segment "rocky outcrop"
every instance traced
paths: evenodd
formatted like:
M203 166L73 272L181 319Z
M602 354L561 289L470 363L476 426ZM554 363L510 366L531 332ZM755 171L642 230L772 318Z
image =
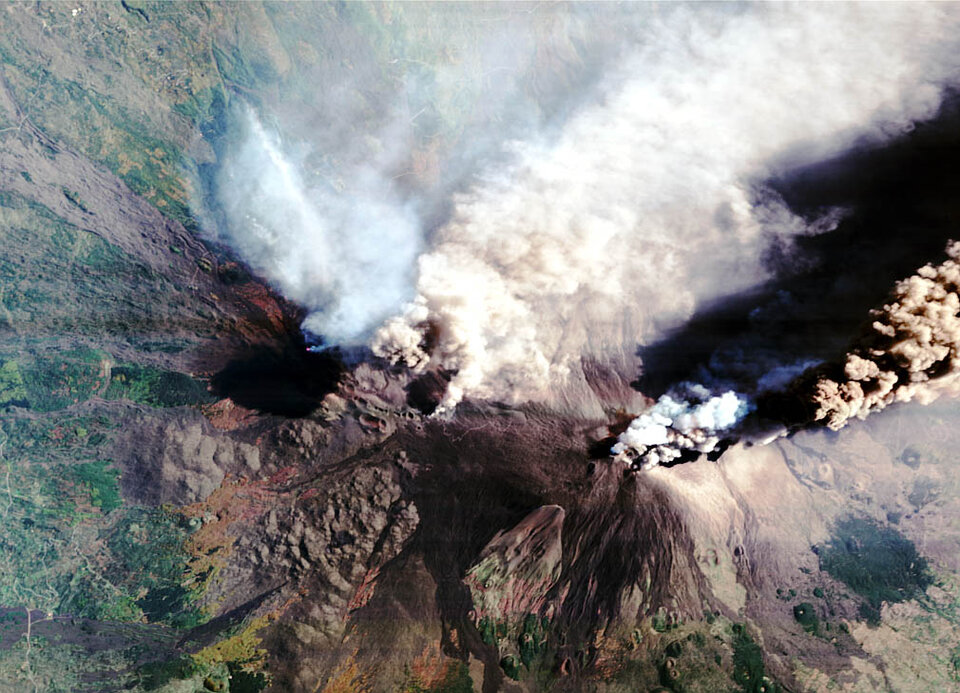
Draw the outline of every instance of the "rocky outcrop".
M261 467L260 449L255 445L235 440L216 431L195 411L189 410L170 414L168 418L154 420L131 431L118 448L124 452L121 462L123 470L122 483L125 496L140 503L151 505L170 503L185 505L204 500L221 485L227 474L254 475Z
M270 512L263 527L257 561L261 570L271 570L299 585L304 599L290 613L292 624L276 635L283 641L283 649L302 652L305 657L290 659L290 671L279 673L287 690L309 690L333 670L334 656L347 631L349 614L364 605L376 591L379 570L403 551L421 520L416 505L401 495L401 470L388 459L378 464L351 467L348 472L325 478L322 484L304 489L292 509L286 512L277 509Z
M512 620L523 617L530 613L539 613L544 606L547 592L560 575L562 552L561 533L565 512L559 505L546 505L534 510L513 528L500 532L486 545L475 564L467 571L465 582L470 590L477 619L488 618Z

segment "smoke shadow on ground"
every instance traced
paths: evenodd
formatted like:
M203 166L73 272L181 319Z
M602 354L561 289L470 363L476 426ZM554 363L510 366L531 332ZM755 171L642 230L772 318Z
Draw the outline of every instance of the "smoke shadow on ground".
M326 395L336 390L346 367L339 353L333 350L318 353L309 351L300 335L288 335L288 343L255 346L229 363L211 379L211 389L218 397L228 397L240 406L261 412L296 418L306 416L315 410Z
M833 231L797 238L790 248L772 241L763 259L775 278L749 291L722 298L702 309L682 327L657 342L638 348L643 373L633 385L648 396L659 397L674 383L685 380L749 387L771 369L804 360L833 360L843 355L851 341L869 324L869 309L881 305L894 283L930 261L941 261L947 241L960 235L960 94L953 92L946 97L937 116L908 133L882 145L863 141L840 156L789 170L765 183L779 194L794 213L811 220L837 205L851 211Z

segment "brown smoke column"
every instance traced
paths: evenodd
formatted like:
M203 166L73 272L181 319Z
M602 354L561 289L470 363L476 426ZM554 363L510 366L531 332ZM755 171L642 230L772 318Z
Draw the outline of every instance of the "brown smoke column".
M926 404L943 395L960 395L960 294L960 242L951 241L946 248L947 260L939 265L929 264L919 269L916 274L896 283L888 303L870 312L874 320L870 328L848 353L842 370L835 365L829 375L821 368L802 375L791 389L795 393L809 393L814 421L821 422L833 430L839 430L852 418L863 418L894 403L914 401Z

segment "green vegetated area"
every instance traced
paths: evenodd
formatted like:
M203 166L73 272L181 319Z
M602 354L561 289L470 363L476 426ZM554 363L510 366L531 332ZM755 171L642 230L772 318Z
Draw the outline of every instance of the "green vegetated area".
M749 633L746 624L734 623L712 612L705 612L703 620L686 622L669 618L664 608L654 614L646 627L617 635L605 635L596 647L584 646L573 651L558 646L565 634L556 632L553 622L531 614L518 623L487 617L482 617L476 626L483 641L501 654L500 665L506 677L527 684L533 690L550 690L558 681L561 660L568 655L571 661L563 666L579 671L586 681L596 679L604 682L603 690L619 691L636 690L667 691L675 693L712 693L719 691L746 693L775 693L781 689L767 673L762 649Z
M169 407L204 404L213 400L204 382L185 374L153 367L133 364L116 365L105 352L86 347L61 350L47 349L38 353L23 352L0 357L0 408L15 406L42 412L58 411L97 397L107 400L123 400L155 407Z
M818 547L821 569L848 586L862 598L861 616L870 623L877 624L880 620L880 610L883 602L897 603L916 597L933 583L933 576L925 559L919 555L914 544L894 529L866 518L849 517L836 522L831 539L823 546Z
M499 664L506 677L518 681L528 682L535 688L547 689L556 677L557 655L557 635L550 620L535 614L528 614L515 622L485 616L478 622L477 627L483 642L500 653ZM460 690L458 687L449 690Z
M79 335L103 343L160 334L169 339L171 330L176 330L177 338L210 331L209 318L187 293L125 252L94 234L71 225L42 205L14 193L0 190L0 335L5 341L22 340Z
M74 619L93 619L100 623L161 624L183 631L205 623L211 615L200 604L211 575L198 573L184 544L198 525L187 521L175 508L147 508L126 506L121 494L120 470L115 463L117 434L129 424L130 409L109 403L122 400L152 407L135 415L148 418L162 407L194 405L211 400L204 383L185 374L139 364L118 364L103 350L90 347L59 349L37 347L0 355L0 470L0 607L27 607ZM130 667L143 659L144 635L131 632L125 646L95 655L77 644L34 643L31 676L51 690L100 690L92 683L105 672L121 672L131 686L144 676ZM24 656L20 640L9 649L0 648L0 668ZM238 685L248 677L257 684L257 677L238 670ZM21 674L12 678L21 686L26 679ZM206 668L197 685L211 674Z
M167 407L198 404L213 401L203 382L183 373L130 364L125 366L114 367L111 371L111 381L104 394L105 399L124 399L139 403L160 407Z
M264 670L266 665L266 651L259 647L262 643L258 633L268 622L263 616L236 621L231 625L221 626L217 642L197 651L157 660L142 666L138 670L143 690L151 691L178 691L182 690L229 691L236 693L257 693L265 689L270 683L270 674Z
M117 571L119 587L129 594L143 594L133 602L148 621L168 623L177 627L192 627L204 621L204 614L193 603L196 595L187 583L203 584L202 576L190 576L187 557L182 549L187 536L187 526L181 518L161 510L132 509L112 527L105 539L107 547L114 560L112 565Z
M74 644L64 644L42 637L32 638L29 654L29 670L24 665L28 658L25 640L21 640L8 649L0 651L0 691L30 691L35 690L54 693L98 693L105 690L118 690L118 685L129 685L133 683L126 671L127 652L114 650L91 653L87 648ZM31 682L37 687L31 688Z
M6 558L0 568L0 606L23 606L96 619L159 622L181 627L195 625L205 617L194 605L196 595L190 584L203 584L189 573L189 557L183 548L190 527L179 514L167 510L124 507L120 493L119 472L110 460L111 442L120 424L108 414L78 416L55 413L39 416L16 416L5 418L0 428L0 553Z
M484 643L504 653L500 660L500 665L506 676L514 680L528 679L537 680L550 675L554 663L555 647L551 647L548 641L549 620L533 614L528 614L519 624L511 624L507 621L484 617L479 622L477 626Z
M202 686L203 667L193 658L188 655L183 655L166 661L151 663L140 668L140 681L144 691L154 691L161 690L172 682L179 681L194 680ZM219 678L211 677L211 683L219 682ZM210 686L206 690L215 690L215 686Z
M30 409L42 412L56 411L87 400L102 390L109 381L109 363L104 354L90 348L77 348L59 352L38 354L31 359L26 354L15 361L22 380L25 399Z
M762 649L749 633L746 624L732 622L707 611L703 621L671 623L663 629L652 643L643 642L648 638L639 629L625 641L622 653L606 663L600 661L594 665L602 674L605 667L614 669L614 675L604 678L614 685L610 690L646 690L679 693L712 693L717 690L741 693L775 693L781 689L767 673Z
M795 619L805 631L811 634L819 634L820 630L820 623L814 606L808 602L801 602L793 607L793 614Z
M37 612L33 613L33 633L28 651L26 638L20 637L26 626L26 612L22 609L13 610L0 608L0 690L9 691L25 690L102 693L106 691L138 689L138 683L142 687L143 675L131 666L131 662L150 662L170 656L176 646L176 631L167 627L140 623L93 622L86 619L50 617Z
M726 690L744 693L775 693L780 689L766 673L762 648L750 636L745 624L729 622L709 614L705 622L698 624L674 624L665 629L658 672L660 686L675 693L688 693Z
M164 692L194 691L206 693L208 691L228 691L232 693L259 693L268 687L269 681L263 673L252 673L233 662L208 665L189 655L184 655L164 662L152 663L138 669L138 680L141 690ZM450 690L449 693L461 693L460 690ZM462 693L470 693L473 689L467 689Z
M780 588L776 589L777 599L787 603L795 623L806 633L834 645L839 651L844 652L849 648L857 646L850 637L848 624L837 615L836 604L850 598L843 589L830 588L828 592L823 586L811 586L806 578L798 588ZM800 568L804 576L813 574L812 569Z
M766 676L762 649L749 635L743 625L735 624L733 628L734 637L733 644L733 678L744 693L775 693L778 689L775 683Z

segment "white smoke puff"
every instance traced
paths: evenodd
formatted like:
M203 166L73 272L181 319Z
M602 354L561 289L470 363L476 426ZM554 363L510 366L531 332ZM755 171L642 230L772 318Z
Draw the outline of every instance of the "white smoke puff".
M628 446L638 449L666 444L670 441L669 428L672 423L671 419L656 412L643 414L632 421L627 430L618 438L619 442L613 449L614 455L623 452Z
M272 280L283 294L310 310L303 327L329 342L350 346L364 343L372 331L412 297L413 270L422 244L419 222L412 207L400 201L390 182L371 169L359 171L346 190L338 191L324 185L309 186L302 176L293 151L286 151L278 135L264 127L251 108L243 112L244 131L222 162L217 186L231 241L254 268Z
M960 395L960 243L952 242L947 247L948 259L940 265L925 265L914 275L897 283L887 304L874 312L873 332L847 355L843 370L844 382L822 376L815 381L812 398L817 407L814 419L837 431L852 418L862 418L895 402L917 401L926 404L944 395Z
M742 416L746 408L745 400L736 393L729 391L718 397L712 397L702 404L689 408L675 419L675 426L681 430L702 429L713 431L721 431L731 428Z
M807 227L773 199L757 208L755 183L771 173L770 162L800 152L809 159L832 153L862 135L885 138L934 113L940 98L939 82L952 70L955 9L949 6L885 4L790 5L752 5L746 10L676 7L651 25L642 50L601 88L598 104L583 108L554 140L516 145L513 165L482 180L473 190L456 198L452 220L437 233L430 251L419 260L418 297L411 312L390 322L372 341L375 352L422 367L429 358L408 332L420 330L425 310L439 338L428 361L457 372L441 410L453 407L462 395L513 401L547 399L578 371L583 354L602 360L605 353L649 342L689 316L700 300L739 290L763 279L759 258L763 235L804 233Z
M646 469L678 459L684 450L711 452L719 444L721 435L736 426L751 409L747 396L731 391L713 396L704 386L687 384L682 393L674 392L663 395L652 407L634 419L619 437L611 452L636 467ZM701 398L700 402L690 402L691 397Z

